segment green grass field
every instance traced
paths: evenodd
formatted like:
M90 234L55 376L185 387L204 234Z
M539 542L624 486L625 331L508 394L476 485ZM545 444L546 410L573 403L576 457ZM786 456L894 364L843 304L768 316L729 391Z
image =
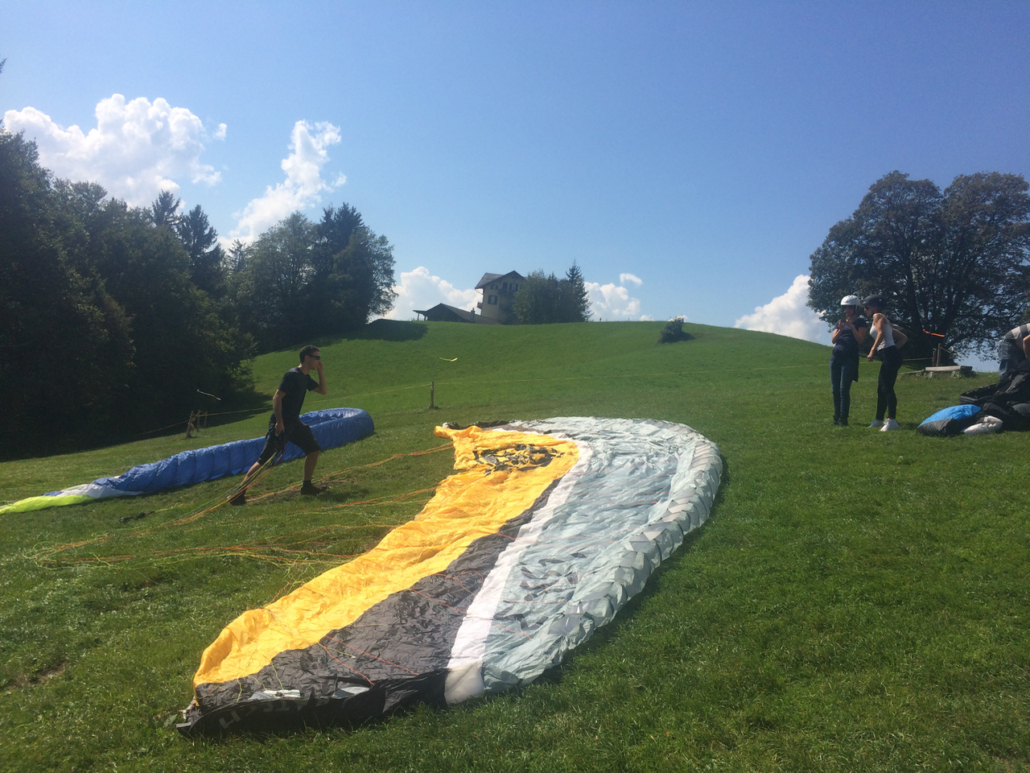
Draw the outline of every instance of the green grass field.
M1027 437L1018 433L928 440L913 430L924 417L991 379L898 379L900 433L865 429L874 414L877 364L864 364L854 389L851 428L832 428L827 347L771 335L687 324L692 341L656 346L661 322L512 327L377 322L363 338L320 341L330 394L310 394L305 409L350 406L368 409L377 424L374 437L323 454L316 477L332 488L316 501L296 495L301 462L277 467L254 493L268 495L243 508L222 507L199 519L189 517L232 488L226 480L139 498L0 517L0 770L237 771L523 771L705 771L1030 770L1030 548L1026 494ZM359 729L185 740L174 731L202 651L228 622L377 543L390 527L414 517L452 467L449 445L432 434L437 423L565 415L653 418L689 424L719 445L727 468L712 517L651 579L645 591L553 673L525 689L443 710L423 708ZM199 438L164 437L83 453L0 464L0 503L113 475L185 449L264 434L268 413L230 414ZM269 396L296 355L288 352L259 357L254 366L258 392ZM436 381L436 410L428 410L430 381Z

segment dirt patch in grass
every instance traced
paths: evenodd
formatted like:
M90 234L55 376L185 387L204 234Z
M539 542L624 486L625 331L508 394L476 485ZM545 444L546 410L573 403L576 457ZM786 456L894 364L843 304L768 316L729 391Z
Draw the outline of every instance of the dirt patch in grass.
M62 659L56 663L31 674L20 673L15 675L11 681L5 686L9 689L23 689L40 684L62 674L66 669L68 664L66 659Z

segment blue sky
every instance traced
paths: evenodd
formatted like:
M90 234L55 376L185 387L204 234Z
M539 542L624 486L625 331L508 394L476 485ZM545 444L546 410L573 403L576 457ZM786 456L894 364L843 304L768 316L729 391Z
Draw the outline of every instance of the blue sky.
M956 175L994 170L1030 176L1030 2L697 3L679 2L74 3L21 1L0 4L0 109L6 127L37 139L43 161L62 177L95 179L119 197L144 205L163 187L174 189L188 207L200 203L222 237L252 237L297 208L316 220L325 204L350 203L395 246L399 318L441 301L468 307L483 272L564 271L576 260L590 285L595 319L664 319L681 314L694 322L772 330L820 341L829 338L804 307L809 258L833 224L851 214L872 182L894 168L945 187Z

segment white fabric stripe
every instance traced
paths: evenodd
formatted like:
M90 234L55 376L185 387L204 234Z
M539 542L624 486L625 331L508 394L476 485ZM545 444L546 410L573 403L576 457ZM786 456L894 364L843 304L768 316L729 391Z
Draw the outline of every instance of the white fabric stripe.
M684 535L705 521L719 483L721 463L716 446L687 426L656 421L569 417L513 424L511 428L573 439L581 449L590 446L589 466L580 472L565 502L557 505L554 517L539 523L543 533L536 541L528 541L506 583L494 615L521 629L511 633L495 626L490 627L482 660L474 672L483 692L493 692L528 683L614 617L627 600L641 591L652 570L681 544ZM532 590L524 584L527 577L537 578Z
M456 703L483 693L483 680L474 678L485 653L487 639L494 624L493 619L510 575L519 564L523 552L538 539L545 525L566 501L575 484L588 467L592 455L588 445L577 443L579 455L577 463L559 482L548 498L547 502L519 532L515 539L502 552L467 611L452 647L448 668L453 673L448 675L445 696L448 703ZM567 440L558 432L555 436Z
M139 491L123 491L110 486L105 486L93 483L79 485L74 487L49 494L46 496L88 496L97 499L118 496L134 496L143 493Z

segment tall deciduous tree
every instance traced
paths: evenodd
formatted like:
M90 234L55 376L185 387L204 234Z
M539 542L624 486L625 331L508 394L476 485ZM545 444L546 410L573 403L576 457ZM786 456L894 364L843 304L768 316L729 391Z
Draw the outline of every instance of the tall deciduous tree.
M541 270L535 270L528 275L515 295L513 303L513 310L521 324L549 324L557 321L558 315L559 281L553 273L547 274Z
M305 335L304 289L312 270L310 261L315 232L314 226L298 211L271 227L256 240L251 251L241 298L241 319L257 340L261 350L266 351L293 344Z
M941 335L946 346L957 352L990 352L997 338L1017 323L1026 310L1030 259L1030 199L1027 182L1019 175L988 173L958 176L943 193L929 180L912 181L907 174L892 172L874 183L853 216L833 226L822 246L811 256L809 305L829 324L838 318L840 297L852 293L879 293L888 298L891 318L910 330L914 356L927 355L934 342L923 331Z
M334 269L343 289L339 297L332 302L339 305L339 314L333 315L335 333L358 329L375 316L384 314L392 308L396 294L392 289L394 281L394 266L393 249L385 236L378 235L369 229L363 227L357 229L351 236L347 247L336 255Z
M345 204L338 208L328 206L317 226L296 212L261 235L250 250L239 255L245 266L230 282L230 293L236 300L246 329L253 330L262 351L290 345L322 335L343 333L359 329L373 316L385 313L393 306L394 259L389 241L365 227L360 212Z

